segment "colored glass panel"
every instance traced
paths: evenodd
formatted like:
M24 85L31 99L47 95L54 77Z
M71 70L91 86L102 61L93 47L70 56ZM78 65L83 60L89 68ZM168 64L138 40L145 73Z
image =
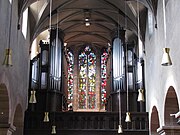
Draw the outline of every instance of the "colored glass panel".
M73 71L74 61L74 57L71 51L67 51L68 61L68 102L69 104L72 103L73 99Z
M91 47L90 49L88 45L80 54L79 57L79 73L80 77L79 82L79 109L94 109L96 106L96 99L95 86L96 68L96 55L92 52Z
M106 98L106 89L105 89L107 81L106 78L106 70L107 66L106 68L106 63L108 56L107 49L104 49L102 54L101 57L101 81L102 79L101 86L101 109L104 109L105 108Z

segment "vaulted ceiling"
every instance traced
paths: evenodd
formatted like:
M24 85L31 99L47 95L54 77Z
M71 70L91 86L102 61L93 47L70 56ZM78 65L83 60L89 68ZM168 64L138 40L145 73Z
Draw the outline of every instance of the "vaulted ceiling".
M63 31L65 35L64 40L69 46L74 45L81 45L87 43L96 45L101 46L105 46L109 43L111 43L112 37L112 33L119 28L124 28L126 31L126 40L133 40L137 38L138 22L137 16L139 10L140 26L140 33L142 40L144 39L147 9L155 13L154 0L52 0L52 6L50 6L49 0L19 0L19 5L21 5L21 13L28 7L30 7L29 18L30 21L31 37L32 40L39 35L43 31L48 29L50 25L54 28L59 28ZM90 26L84 25L89 21ZM51 17L51 23L49 22Z

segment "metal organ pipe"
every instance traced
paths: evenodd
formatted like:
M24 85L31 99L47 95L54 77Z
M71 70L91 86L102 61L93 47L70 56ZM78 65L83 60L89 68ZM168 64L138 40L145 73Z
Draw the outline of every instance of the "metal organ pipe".
M113 71L114 85L114 89L116 90L120 89L121 85L118 84L121 84L123 72L123 49L121 39L117 38L116 38L113 43Z
M62 43L60 39L59 38L59 33L58 29L54 32L56 32L54 40L52 41L51 52L51 68L50 72L51 78L51 88L53 89L60 90L61 78L61 74L62 58Z

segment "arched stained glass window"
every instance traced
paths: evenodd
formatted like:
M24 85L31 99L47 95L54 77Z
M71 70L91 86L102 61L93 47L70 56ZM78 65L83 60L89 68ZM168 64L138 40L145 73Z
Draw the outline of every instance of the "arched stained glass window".
M101 86L101 109L104 109L105 108L106 98L106 88L105 90L107 80L106 79L106 63L108 56L107 49L104 49L102 54L101 57L101 81L102 79Z
M79 109L95 109L96 107L96 93L95 88L96 70L96 56L95 54L89 46L88 45L85 49L80 52L79 57L79 92Z
M74 57L71 51L68 50L67 52L68 60L68 103L71 104L73 100L73 71L74 61Z

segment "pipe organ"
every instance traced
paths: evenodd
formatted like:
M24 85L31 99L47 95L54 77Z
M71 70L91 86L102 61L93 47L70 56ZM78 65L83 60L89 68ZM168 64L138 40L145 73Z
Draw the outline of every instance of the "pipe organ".
M37 104L31 105L29 105L29 109L35 111L38 109L38 111L61 111L65 98L62 86L62 72L63 52L63 39L64 35L60 29L51 29L50 34L50 43L46 42L40 41L40 45L41 51L35 58L31 60L31 64L30 75L31 73L30 82L30 90L35 88L36 92L37 100Z

